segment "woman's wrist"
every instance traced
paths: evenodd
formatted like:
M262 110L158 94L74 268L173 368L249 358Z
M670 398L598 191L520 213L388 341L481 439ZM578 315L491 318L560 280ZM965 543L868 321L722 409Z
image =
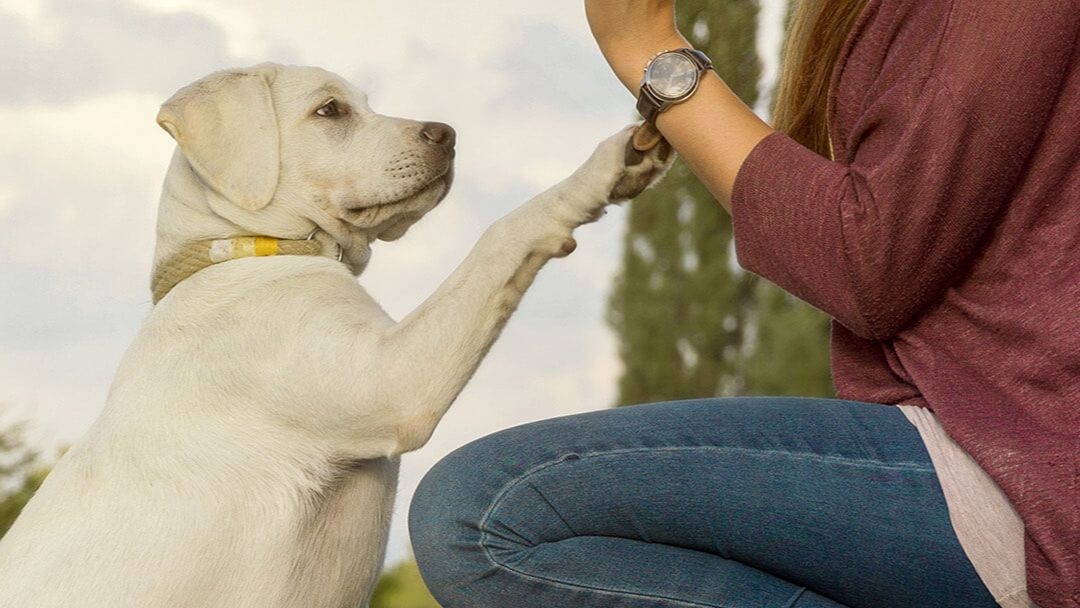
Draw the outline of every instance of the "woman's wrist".
M656 55L666 50L674 50L680 48L687 48L692 46L683 36L676 31L672 31L668 36L657 37L650 41L632 41L625 45L613 48L609 51L605 51L605 57L616 76L633 95L637 97L644 71L649 61Z
M652 56L670 47L678 48L686 43L678 31L675 15L675 0L584 0L586 17L593 35L602 53L621 82L632 92L636 93L641 76L641 70Z
M694 96L655 117L658 128L723 206L728 207L738 170L753 148L773 130L757 117L714 72L706 72ZM618 78L631 93L638 97L644 69L652 57L663 51L692 47L678 30L675 19L675 0L585 0L586 15L592 32L605 58Z

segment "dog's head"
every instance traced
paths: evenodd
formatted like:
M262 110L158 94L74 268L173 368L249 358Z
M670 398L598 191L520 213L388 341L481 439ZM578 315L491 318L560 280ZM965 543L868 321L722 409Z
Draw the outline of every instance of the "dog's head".
M302 219L327 231L342 245L398 238L446 195L452 182L455 132L449 125L389 117L372 112L365 96L339 77L322 69L265 64L251 68L214 73L180 90L162 106L157 121L176 141L181 153L208 192L212 211L253 233L278 236Z

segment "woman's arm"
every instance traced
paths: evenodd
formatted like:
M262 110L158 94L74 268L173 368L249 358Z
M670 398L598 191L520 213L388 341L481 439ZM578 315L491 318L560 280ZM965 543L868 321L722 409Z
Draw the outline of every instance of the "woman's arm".
M659 129L724 208L730 211L731 194L738 171L751 150L774 130L756 116L727 86L715 73L707 72L698 90L689 100L660 114L656 123ZM674 0L585 0L586 14L592 31L605 58L621 82L636 96L644 68L652 56L662 51L693 46L678 32L675 24Z
M836 96L838 162L830 161L765 126L713 75L689 101L662 114L657 124L686 162L733 215L739 264L821 309L862 338L885 339L896 334L942 297L970 265L985 236L1009 202L1058 99L1080 35L1080 11L1060 3L1035 3L1019 12L1011 0L954 0L945 2L874 5L884 16L867 24L851 54L859 57L844 72ZM674 0L585 0L590 25L603 53L623 83L635 93L641 69L653 53L685 43L674 26Z

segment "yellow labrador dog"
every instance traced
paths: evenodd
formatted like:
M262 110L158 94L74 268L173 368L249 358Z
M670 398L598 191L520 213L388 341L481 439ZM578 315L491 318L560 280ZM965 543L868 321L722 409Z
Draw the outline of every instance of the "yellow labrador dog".
M394 322L357 282L375 240L397 239L446 195L452 179L455 133L448 125L387 117L371 111L363 95L337 76L320 69L267 65L213 74L181 90L163 105L157 121L179 144L166 177L160 207L154 283L156 305L120 364L104 411L83 440L66 454L0 545L0 605L23 608L350 608L366 605L383 560L400 454L421 447L478 365L544 262L573 251L572 229L598 218L607 203L631 197L659 178L670 163L670 149L660 146L643 155L628 154L629 128L611 137L570 177L493 224L447 281L407 318Z

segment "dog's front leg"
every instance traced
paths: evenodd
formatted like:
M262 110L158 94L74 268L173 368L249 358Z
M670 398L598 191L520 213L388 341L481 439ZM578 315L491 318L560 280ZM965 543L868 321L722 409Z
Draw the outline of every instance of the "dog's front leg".
M574 174L493 224L451 276L424 303L384 335L380 345L380 400L394 411L397 453L419 448L428 440L436 425L475 370L540 269L549 258L568 255L577 246L571 235L574 228L598 218L607 204L633 197L660 178L671 163L670 150L664 143L642 157L626 153L630 130L624 130L602 143L593 154Z

